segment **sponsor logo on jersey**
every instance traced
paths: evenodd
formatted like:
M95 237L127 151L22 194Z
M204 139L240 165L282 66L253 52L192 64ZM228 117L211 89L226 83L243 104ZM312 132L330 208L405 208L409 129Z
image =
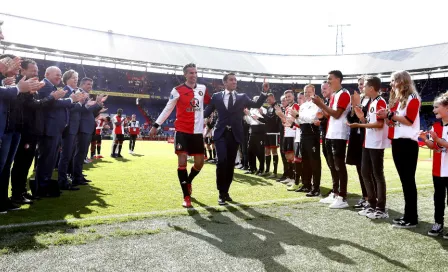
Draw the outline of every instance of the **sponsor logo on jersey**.
M190 105L193 107L198 108L200 103L199 104L199 100L197 98L193 98L190 102Z
M201 91L200 91L197 93L201 96L203 96L203 92Z

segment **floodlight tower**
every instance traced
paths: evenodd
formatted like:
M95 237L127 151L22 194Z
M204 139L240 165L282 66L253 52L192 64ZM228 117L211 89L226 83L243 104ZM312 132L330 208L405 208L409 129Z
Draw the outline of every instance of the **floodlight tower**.
M335 25L329 25L329 27L336 27L336 54L337 56L339 51L338 49L340 48L341 53L339 54L343 55L344 46L343 37L343 27L347 27L352 25L350 24L339 24Z

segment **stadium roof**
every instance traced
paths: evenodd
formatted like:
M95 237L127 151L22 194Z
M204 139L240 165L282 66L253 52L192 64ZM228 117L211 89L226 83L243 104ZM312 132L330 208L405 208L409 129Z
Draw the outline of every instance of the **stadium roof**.
M124 35L69 26L0 13L5 22L3 30L6 40L6 46L13 44L17 46L22 46L39 49L46 52L56 51L81 57L89 56L98 59L125 60L140 62L140 64L163 65L178 67L190 62L195 62L200 68L218 71L233 71L256 76L270 75L287 76L325 76L329 70L337 69L342 71L344 75L379 74L386 74L397 70L422 71L448 67L448 43L390 51L335 56L331 55L288 55L255 53L176 43Z

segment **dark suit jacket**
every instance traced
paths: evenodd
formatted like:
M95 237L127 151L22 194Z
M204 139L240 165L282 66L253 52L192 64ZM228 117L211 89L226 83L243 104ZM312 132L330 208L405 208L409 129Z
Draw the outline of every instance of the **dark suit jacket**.
M69 114L68 133L71 135L75 135L79 132L81 120L81 114L82 108L83 106L79 103L75 103L73 107L69 110ZM69 98L72 93L71 89L67 86L63 87L67 92L66 96L64 97L65 99Z
M227 126L230 126L236 141L239 143L243 143L243 124L244 108L260 108L263 104L266 99L266 94L262 93L259 98L256 102L252 101L246 94L242 93L241 94L237 93L236 96L236 101L234 101L234 105L230 112L226 107L224 103L224 97L225 91L221 91L213 95L210 102L205 111L204 116L207 119L216 108L218 115L218 119L216 123L214 134L214 139L215 141L223 137L223 135Z
M94 105L88 108L85 107L85 105L82 107L80 115L81 120L80 124L80 128L79 132L81 133L85 133L92 134L95 129L96 126L95 121L96 113L102 108L97 104Z
M40 100L37 93L33 94L25 93L18 96L23 98L23 108L22 112L23 124L22 132L31 135L38 136L42 136L45 122L44 121L44 117L43 113L45 107L46 109L50 104L55 102L54 97L50 95Z
M18 89L15 87L0 87L0 139L3 135L6 127L7 117L8 111L9 101L12 100L16 99L18 95Z
M48 105L43 111L44 123L44 127L43 134L46 136L53 136L62 135L65 128L69 122L69 109L74 106L70 99L59 99ZM38 92L38 98L43 99L49 96L52 92L58 89L46 79L44 79L45 86Z

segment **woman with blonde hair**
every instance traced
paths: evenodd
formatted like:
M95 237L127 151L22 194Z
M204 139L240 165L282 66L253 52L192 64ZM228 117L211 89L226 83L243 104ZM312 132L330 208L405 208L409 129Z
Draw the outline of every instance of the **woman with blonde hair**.
M402 184L405 202L404 216L393 220L394 227L399 228L415 228L418 222L417 203L417 191L415 179L415 174L417 165L419 148L418 145L418 140L420 129L420 119L419 112L421 104L420 98L410 75L407 71L398 71L392 74L390 84L392 88L390 95L389 106L388 110L385 109L378 111L378 117L383 118L387 118L389 129L388 137L392 142L392 153L394 162Z

